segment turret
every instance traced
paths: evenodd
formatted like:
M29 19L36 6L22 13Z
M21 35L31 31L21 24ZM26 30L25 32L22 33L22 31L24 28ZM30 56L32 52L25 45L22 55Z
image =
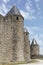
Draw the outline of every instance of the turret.
M18 8L16 6L14 6L10 9L10 11L6 14L5 19L6 20L6 25L9 25L7 26L8 27L7 30L8 32L10 32L10 37L12 41L11 42L9 41L8 45L10 43L10 44L13 44L13 46L12 46L12 51L14 51L12 52L13 55L12 55L13 58L12 59L11 61L24 61L24 54L23 54L23 49L24 49L24 35L23 32L24 32L24 29L23 29L24 28L24 19L20 12L19 12ZM6 28L6 27L5 27ZM10 30L9 29L10 29ZM9 31L8 30L9 30Z
M30 45L29 34L28 30L25 28L24 29L24 43L25 41L24 48L24 53L25 61L28 62L29 62L30 58Z
M33 39L30 47L31 48L30 53L31 51L31 58L34 58L39 55L39 46L36 41L37 40Z

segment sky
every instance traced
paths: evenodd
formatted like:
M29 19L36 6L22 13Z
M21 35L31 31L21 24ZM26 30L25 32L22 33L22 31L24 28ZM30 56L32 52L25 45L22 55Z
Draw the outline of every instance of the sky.
M6 14L12 7L14 5L18 8L24 18L24 27L26 27L26 28L30 34L29 33L30 43L31 43L33 38L35 38L35 39L40 46L40 54L43 54L43 0L0 0L0 14L5 15L6 15Z

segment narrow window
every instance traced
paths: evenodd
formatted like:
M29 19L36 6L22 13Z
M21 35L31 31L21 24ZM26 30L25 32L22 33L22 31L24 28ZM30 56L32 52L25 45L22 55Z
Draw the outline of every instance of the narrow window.
M16 19L17 20L19 20L18 16Z

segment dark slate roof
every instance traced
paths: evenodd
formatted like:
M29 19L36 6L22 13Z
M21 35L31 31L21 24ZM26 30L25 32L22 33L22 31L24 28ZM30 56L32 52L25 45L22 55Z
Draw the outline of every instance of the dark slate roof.
M31 45L38 45L35 39L33 39Z
M8 15L18 15L23 17L16 6L13 6L7 14Z

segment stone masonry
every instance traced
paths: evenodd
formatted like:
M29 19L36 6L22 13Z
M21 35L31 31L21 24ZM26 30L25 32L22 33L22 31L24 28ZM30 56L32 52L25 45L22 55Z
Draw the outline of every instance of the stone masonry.
M39 46L36 41L37 40L33 39L31 45L30 46L31 58L36 58L37 57L38 59L39 55Z
M20 12L19 11L16 6L13 6L10 11L5 15L7 16L4 16L0 15L0 62L15 62L22 61L29 62L30 58L30 54L31 50L30 52L30 46L29 33L26 29L24 31L24 19ZM36 51L37 51L37 50L36 49ZM32 53L33 53L33 52L32 51Z
M26 62L29 62L30 56L30 41L28 37L29 37L29 33L25 28L24 35L24 42L25 40L24 49L24 57Z

